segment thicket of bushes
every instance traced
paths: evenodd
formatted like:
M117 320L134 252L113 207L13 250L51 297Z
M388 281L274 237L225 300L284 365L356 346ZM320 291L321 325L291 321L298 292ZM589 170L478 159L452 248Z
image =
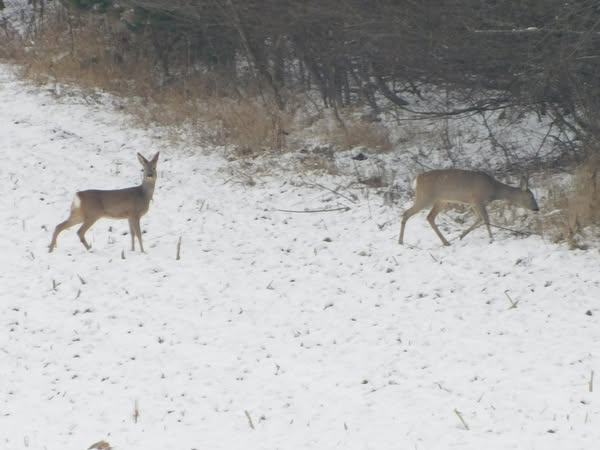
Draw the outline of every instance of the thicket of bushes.
M583 137L599 130L597 114L600 98L600 59L597 55L600 39L600 4L595 0L525 0L517 3L509 0L427 0L420 2L401 0L169 0L61 0L62 30L56 20L51 26L55 33L64 33L64 50L74 53L93 41L88 34L94 34L98 45L96 53L79 62L83 65L105 64L129 66L150 61L153 68L143 75L161 85L199 75L212 77L213 88L229 91L247 87L249 78L281 111L289 101L289 92L317 88L322 106L339 109L357 104L368 104L376 113L384 102L391 102L398 107L423 113L415 102L424 86L445 87L451 95L442 112L453 114L472 110L495 109L517 105L549 116L561 126L569 127ZM58 0L34 0L33 5L41 15ZM50 31L41 24L36 27L36 47L46 38L40 31Z
M135 95L148 104L146 114L164 121L196 120L200 124L220 124L222 137L239 144L243 151L285 147L296 118L295 110L309 106L319 111L328 110L338 123L349 146L354 141L343 119L347 110L368 107L372 119L383 109L391 107L419 116L456 115L509 108L542 115L556 129L565 130L573 138L561 156L597 159L600 138L600 4L595 0L525 0L518 2L507 0L303 0L32 0L26 7L33 11L25 34L12 33L9 22L1 23L5 41L0 56L22 58L31 75L48 74L59 79L75 78L78 82ZM374 123L363 122L364 136L375 136L381 147L390 147ZM447 93L443 102L422 101L432 87ZM594 195L588 195L588 209L599 210L594 187Z

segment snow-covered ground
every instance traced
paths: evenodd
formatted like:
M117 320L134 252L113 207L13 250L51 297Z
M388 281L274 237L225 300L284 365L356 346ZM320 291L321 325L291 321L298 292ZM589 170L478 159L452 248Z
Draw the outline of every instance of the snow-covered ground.
M591 379L600 369L600 279L597 250L569 251L535 236L521 238L497 229L491 245L483 227L445 249L420 214L408 222L405 247L396 244L401 208L384 206L382 197L356 190L357 199L332 193L321 186L336 188L330 176L312 177L313 186L295 181L288 174L254 177L255 185L245 185L216 152L170 142L157 130L138 129L106 102L86 101L85 96L60 96L18 80L8 67L0 66L0 411L0 449L84 449L103 439L116 449L180 450L203 449L358 449L595 449L600 441L600 386ZM127 221L100 220L87 234L93 250L85 251L72 228L60 235L55 253L46 252L54 226L66 218L73 194L77 189L124 187L139 183L138 151L149 157L160 150L159 173L154 201L142 221L146 254L130 252ZM464 228L440 216L443 231L452 239ZM284 210L331 209L349 205L349 211L295 213ZM176 260L177 240L182 237L181 260Z

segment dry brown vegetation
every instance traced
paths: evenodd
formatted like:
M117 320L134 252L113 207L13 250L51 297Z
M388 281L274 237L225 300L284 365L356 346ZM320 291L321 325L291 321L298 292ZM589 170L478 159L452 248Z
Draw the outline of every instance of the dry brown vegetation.
M301 139L294 136L303 133L307 115L313 123L323 116L323 110L312 108L310 112L302 106L302 102L308 103L304 98L289 95L285 109L278 108L273 99L253 78L249 77L242 93L226 73L196 71L166 80L151 49L145 40L119 31L118 26L110 17L84 14L73 17L59 9L48 13L32 44L26 47L15 45L10 48L20 48L8 55L23 68L23 76L40 83L56 82L75 84L79 88L95 91L99 90L112 93L129 100L121 105L145 126L187 126L196 133L199 141L234 148L233 154L243 157L256 156L266 152L291 150ZM377 151L388 151L392 148L387 133L383 128L366 123L346 123L339 121L329 128L323 139L329 139L334 148L361 146Z
M600 226L600 162L597 156L593 155L584 162L574 166L572 180L565 186L557 186L549 189L549 198L547 207L553 211L547 217L544 229L558 242L566 241L572 249L587 247L587 240L597 234Z
M136 32L125 29L122 21L109 14L93 14L70 11L58 5L46 11L32 35L24 39L6 25L1 30L6 38L0 48L0 58L9 58L22 66L24 75L41 83L72 83L83 89L113 93L124 99L120 104L145 126L183 126L195 133L199 142L227 147L231 158L246 159L261 155L301 149L296 166L300 170L320 170L337 174L335 150L356 148L373 153L390 151L402 143L392 141L388 130L372 119L382 110L382 96L390 100L392 107L402 106L403 98L394 94L419 95L417 84L442 82L461 87L461 80L448 79L437 69L430 72L421 67L408 67L419 62L410 58L429 49L406 48L407 61L396 61L397 48L383 46L374 54L342 45L347 37L324 16L315 21L318 30L330 30L327 35L341 38L328 41L332 48L307 46L312 37L323 43L323 36L275 27L264 36L248 22L248 28L244 31L237 22L226 24L224 30L242 35L242 31L259 34L253 45L260 47L255 55L246 48L247 68L228 70L227 61L222 65L206 66L206 61L186 60L186 47L180 45L171 61L168 53L171 43L182 42L163 30L146 29ZM557 210L546 220L559 240L568 240L575 248L581 228L600 223L600 207L597 190L598 157L591 157L575 171L573 185L566 189L551 190L548 206ZM367 173L356 175L361 183L375 187L391 186L395 175L386 167L373 166ZM570 118L544 99L531 100L546 114L553 114L558 125ZM504 96L481 106L476 95L466 102L485 109L530 99L507 100ZM578 85L577 77L562 77L554 73L548 92L571 92L557 81L571 80ZM301 67L303 71L286 74L277 74L286 64L278 64L280 60L295 58L287 67ZM323 145L307 149L303 140L307 133L319 137ZM588 48L578 41L557 42L556 45L571 46L584 55ZM407 128L407 140L422 140L415 128ZM445 56L448 70L456 75L455 62L450 54ZM487 58L476 47L465 58ZM435 136L444 145L448 144L448 135L440 131ZM579 117L579 122L588 124L585 130L595 130L589 125L595 121ZM483 70L472 75L484 81L489 74ZM249 12L260 12L260 2L253 2ZM397 63L389 65L390 73L384 72L386 57ZM481 82L481 89L503 88ZM431 73L431 79L420 80L421 73ZM398 91L388 92L385 86L399 86ZM493 34L481 34L482 39L496 39ZM301 89L294 89L295 76L300 81ZM337 10L333 3L333 9L323 9L335 16ZM310 89L317 94L317 100L308 97ZM511 34L500 36L510 44ZM244 51L237 48L232 54L243 55ZM580 98L594 98L598 96L580 94ZM371 113L364 116L357 113L368 109ZM554 100L559 104L563 99L556 94ZM462 40L453 43L461 49ZM594 103L585 110L596 110ZM220 47L219 51L224 52L230 48ZM474 78L467 76L470 86ZM370 37L368 28L363 37ZM592 156L598 151L587 151ZM595 83L578 83L587 86Z
M336 123L336 125L324 131L323 135L326 136L328 141L337 147L342 148L349 149L357 147L363 147L375 152L389 152L393 147L388 131L384 128L373 123L368 122L362 119L355 119L342 124Z

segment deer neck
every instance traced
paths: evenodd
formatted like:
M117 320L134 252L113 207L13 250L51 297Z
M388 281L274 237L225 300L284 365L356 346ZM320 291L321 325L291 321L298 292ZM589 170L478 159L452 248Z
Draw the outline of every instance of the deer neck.
M521 189L517 187L513 187L500 182L496 180L496 187L495 191L494 200L509 200L515 197L515 196Z
M156 179L154 178L144 178L140 186L139 186L141 189L144 195L144 197L148 199L148 201L152 200L155 187Z

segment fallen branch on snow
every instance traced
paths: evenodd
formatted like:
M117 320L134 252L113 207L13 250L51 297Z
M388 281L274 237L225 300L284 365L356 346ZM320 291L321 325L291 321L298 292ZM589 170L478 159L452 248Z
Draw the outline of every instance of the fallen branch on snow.
M272 210L274 211L282 212L295 213L311 213L332 212L341 211L345 212L350 210L351 208L347 206L335 208L327 209L321 209L307 210L309 209L301 210L296 210L280 209L276 208Z

